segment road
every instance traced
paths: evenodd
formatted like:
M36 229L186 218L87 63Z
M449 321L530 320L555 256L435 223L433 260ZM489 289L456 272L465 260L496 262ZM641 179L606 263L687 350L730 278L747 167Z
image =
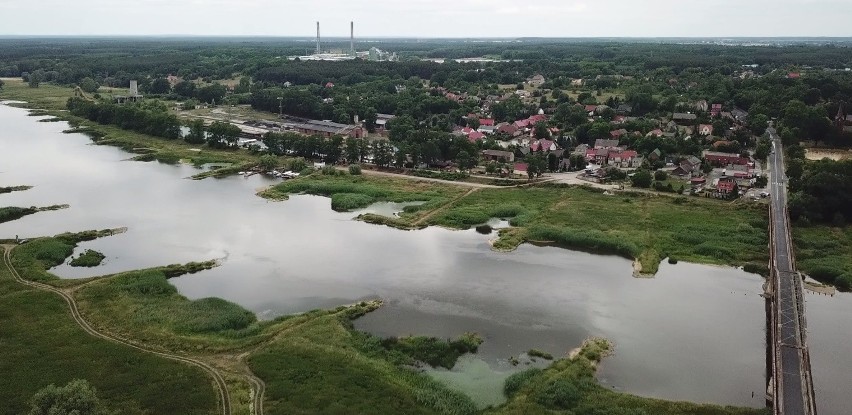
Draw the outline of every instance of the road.
M813 414L812 393L809 380L810 366L807 357L806 331L801 278L796 271L792 253L787 210L787 179L785 174L783 148L780 140L774 129L770 128L769 132L772 140L772 153L770 157L770 181L769 186L772 213L771 234L773 239L771 244L773 263L773 275L775 286L775 300L776 336L773 346L777 366L775 377L778 386L775 398L775 413L784 415Z
M52 286L23 279L12 265L11 258L12 245L3 245L4 251L3 262L15 280L19 283L32 288L55 293L62 297L68 305L76 324L84 330L89 335L108 341L130 347L139 351L165 358L189 364L198 367L211 375L216 384L220 407L222 415L231 415L231 405L229 393L225 381L216 369L204 362L183 356L165 353L140 346L122 338L98 331L87 322L80 313L76 301L72 295L67 292Z

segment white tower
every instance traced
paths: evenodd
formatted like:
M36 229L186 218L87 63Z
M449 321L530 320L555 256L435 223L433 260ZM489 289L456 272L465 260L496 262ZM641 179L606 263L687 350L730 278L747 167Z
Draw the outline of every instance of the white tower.
M316 23L317 38L316 41L316 54L320 54L321 52L320 33L320 23L318 20Z
M356 54L354 42L354 21L351 21L350 24L350 53L352 56L356 56Z

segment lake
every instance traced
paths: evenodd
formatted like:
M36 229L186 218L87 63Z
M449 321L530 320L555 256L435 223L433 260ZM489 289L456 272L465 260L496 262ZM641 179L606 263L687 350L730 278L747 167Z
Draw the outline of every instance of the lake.
M365 210L392 216L402 205L382 204L357 212L332 212L329 198L296 195L283 202L269 202L254 195L257 191L278 181L258 176L193 181L186 178L199 171L191 166L126 161L133 156L116 148L92 145L86 135L61 133L69 127L63 122L41 123L21 109L0 105L0 186L33 185L34 189L0 196L0 206L70 204L70 209L35 214L0 226L0 237L28 237L91 229L129 227L126 233L82 244L75 253L92 248L107 255L104 264L95 268L58 267L52 271L64 278L78 278L175 263L220 259L222 267L170 281L190 299L214 296L233 301L266 318L376 298L385 299L386 306L356 321L356 327L381 336L417 334L452 338L470 330L486 338L477 355L465 357L453 371L433 371L435 376L472 394L481 405L499 403L501 378L526 366L513 367L508 360L535 347L561 357L591 335L609 338L616 346L615 354L604 361L598 376L605 386L645 396L758 407L763 406L765 319L761 277L731 268L687 264L662 264L655 279L634 279L630 260L548 247L523 246L513 253L493 253L488 242L494 235L434 228L408 232L352 220ZM852 370L847 343L852 327L852 295L841 294L834 297L806 296L817 398L821 415L845 413Z

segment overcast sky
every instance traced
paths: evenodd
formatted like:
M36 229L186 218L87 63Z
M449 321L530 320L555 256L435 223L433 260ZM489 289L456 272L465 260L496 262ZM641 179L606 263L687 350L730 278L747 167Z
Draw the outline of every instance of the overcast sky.
M0 0L0 35L225 35L314 36L316 20L321 21L323 34L329 36L348 36L348 22L355 20L357 37L645 37L669 36L682 37L753 36L852 36L852 0L461 0Z

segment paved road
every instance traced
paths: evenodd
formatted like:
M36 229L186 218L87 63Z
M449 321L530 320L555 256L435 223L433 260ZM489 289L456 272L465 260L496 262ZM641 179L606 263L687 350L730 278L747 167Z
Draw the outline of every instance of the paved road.
M223 415L231 415L231 405L229 393L224 379L217 370L208 364L198 360L178 355L170 354L142 347L125 339L107 334L96 330L87 322L79 312L76 301L72 295L56 287L23 279L12 265L11 254L13 246L3 245L3 260L4 264L17 282L24 285L41 290L53 292L61 296L68 303L73 319L89 335L126 346L146 353L196 366L208 373L214 379L219 397L220 410Z
M810 368L804 355L806 346L804 319L804 311L801 279L795 271L791 247L786 206L787 202L787 182L784 165L782 144L774 129L769 128L769 132L772 139L772 153L770 157L770 181L769 186L772 215L772 235L773 265L776 285L775 290L777 335L773 349L781 371L780 376L776 372L776 382L780 382L775 404L775 413L787 415L811 414L809 402L810 398L808 377Z

